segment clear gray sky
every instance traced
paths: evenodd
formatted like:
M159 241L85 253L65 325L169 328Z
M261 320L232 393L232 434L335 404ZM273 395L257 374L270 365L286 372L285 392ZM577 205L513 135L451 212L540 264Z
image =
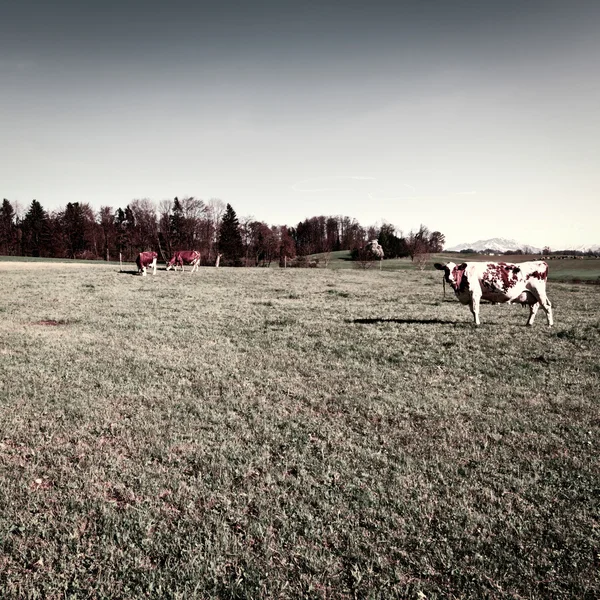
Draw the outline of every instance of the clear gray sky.
M294 225L308 216L338 214L356 217L364 226L386 220L406 232L422 223L445 233L448 245L490 237L510 237L531 245L559 247L600 243L600 2L533 0L311 1L226 1L0 0L0 195L27 207L34 197L49 211L79 201L122 208L134 198L164 199L187 195L230 202L239 216L250 215L269 223Z

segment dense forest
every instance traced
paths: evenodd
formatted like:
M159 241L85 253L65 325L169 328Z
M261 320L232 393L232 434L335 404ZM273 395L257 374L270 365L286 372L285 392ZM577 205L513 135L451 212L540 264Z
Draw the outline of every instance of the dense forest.
M442 251L445 236L437 231L431 233L425 225L405 236L390 224L364 227L355 219L345 216L317 216L308 218L294 226L268 224L250 217L240 218L229 204L214 199L207 202L193 197L156 202L146 199L134 200L123 209L104 206L97 212L87 203L68 203L64 209L49 212L35 199L25 211L4 198L0 210L0 255L83 259L132 261L140 251L157 250L161 260L167 260L173 251L181 249L195 249L201 251L203 264L214 264L217 254L222 254L221 264L243 266L263 265L315 254L343 250L351 251L358 260L367 240L378 240L388 258L407 256L414 257L424 253Z

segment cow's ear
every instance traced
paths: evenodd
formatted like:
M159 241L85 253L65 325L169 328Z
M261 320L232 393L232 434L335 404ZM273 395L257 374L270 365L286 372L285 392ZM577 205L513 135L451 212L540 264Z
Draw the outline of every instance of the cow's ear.
M440 263L434 263L434 265L435 269L440 270L445 270L445 265L444 265Z
M465 270L467 267L467 263L463 263L461 264L456 268L460 270Z

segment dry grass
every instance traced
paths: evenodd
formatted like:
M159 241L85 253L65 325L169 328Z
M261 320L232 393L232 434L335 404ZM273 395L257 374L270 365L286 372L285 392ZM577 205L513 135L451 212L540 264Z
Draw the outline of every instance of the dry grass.
M442 297L438 273L316 270L202 269L197 276L163 272L143 278L97 264L87 270L66 265L4 270L0 295L0 593L3 597L312 598L596 598L599 594L598 468L600 299L596 286L549 284L557 326L549 330L542 319L525 329L526 312L515 306L482 306L482 327L474 329L468 309Z

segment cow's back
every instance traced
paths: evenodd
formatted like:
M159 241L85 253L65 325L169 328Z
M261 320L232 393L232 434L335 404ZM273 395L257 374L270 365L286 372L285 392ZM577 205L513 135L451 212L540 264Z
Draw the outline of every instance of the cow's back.
M152 263L158 256L156 252L141 252L136 259L136 262L139 268L146 267Z
M544 261L528 261L521 264L525 278L529 281L534 282L546 282L548 275L548 264Z
M531 295L530 291L537 291L541 288L545 289L548 271L548 265L543 261L527 261L522 263L508 263L504 262L492 263L479 263L480 266L474 266L478 263L470 263L472 271L469 275L471 282L477 276L481 291L481 297L485 300L496 302L520 302L528 304L535 302L535 297Z

